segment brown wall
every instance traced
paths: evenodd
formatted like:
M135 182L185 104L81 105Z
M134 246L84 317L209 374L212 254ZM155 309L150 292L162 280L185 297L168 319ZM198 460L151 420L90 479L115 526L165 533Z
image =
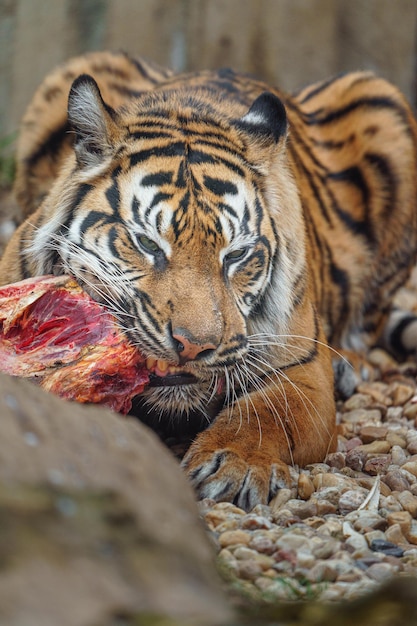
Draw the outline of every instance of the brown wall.
M140 54L178 70L230 66L257 74L285 89L289 90L340 71L361 68L372 69L389 78L402 88L415 105L415 40L417 20L417 0L0 0L0 138L14 130L32 93L46 72L69 56L96 49L124 49L135 54Z

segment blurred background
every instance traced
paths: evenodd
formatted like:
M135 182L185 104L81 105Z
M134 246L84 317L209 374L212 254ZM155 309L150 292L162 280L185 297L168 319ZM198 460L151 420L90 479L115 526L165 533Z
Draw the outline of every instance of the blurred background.
M416 105L416 65L415 61L417 14L417 0L0 0L0 138L13 134L32 93L47 72L70 56L101 49L120 49L152 59L177 71L227 66L253 73L286 90L293 90L307 83L350 69L371 69L395 82Z

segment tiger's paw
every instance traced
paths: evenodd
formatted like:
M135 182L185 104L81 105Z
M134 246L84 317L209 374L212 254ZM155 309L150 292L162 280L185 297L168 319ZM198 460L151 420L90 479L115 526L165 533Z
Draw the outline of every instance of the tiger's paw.
M264 454L257 459L255 455L251 455L251 462L246 461L244 457L236 451L229 448L211 450L198 441L190 447L181 464L200 498L209 498L218 501L229 501L246 511L251 511L256 504L267 504L281 488L288 486L289 482L289 473L288 466L281 461L265 462Z

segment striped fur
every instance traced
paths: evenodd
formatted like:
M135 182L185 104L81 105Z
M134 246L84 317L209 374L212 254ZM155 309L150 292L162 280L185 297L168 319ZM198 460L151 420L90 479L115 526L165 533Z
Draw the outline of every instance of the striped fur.
M0 265L0 280L4 283L43 273L72 273L94 297L109 306L144 355L179 367L180 374L192 374L199 382L150 388L142 398L140 410L176 424L185 418L201 430L182 463L201 496L232 500L245 508L272 497L288 478L288 464L320 461L335 445L332 349L362 351L382 338L389 343L393 336L402 350L416 351L412 317L401 317L401 334L390 311L393 295L406 279L416 259L417 241L415 121L405 100L393 86L369 73L346 74L306 88L291 98L256 80L229 70L173 76L169 72L121 54L95 53L73 60L50 75L40 87L22 122L16 191L28 217L12 238ZM179 335L206 349L184 361Z

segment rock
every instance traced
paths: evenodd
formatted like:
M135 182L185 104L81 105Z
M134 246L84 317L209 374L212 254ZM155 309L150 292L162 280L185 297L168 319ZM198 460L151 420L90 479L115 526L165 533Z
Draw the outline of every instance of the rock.
M201 524L192 492L176 461L151 431L132 418L123 418L100 407L88 407L64 401L43 391L30 382L1 375L0 380L0 561L0 611L2 624L24 623L33 626L71 626L114 623L122 613L128 621L141 620L140 616L146 613L185 622L194 619L203 624L221 623L230 614L214 570L212 547Z
M382 371L387 371L395 368L396 364L395 360L386 352L383 350L378 348L374 348L369 352L368 359L370 363Z
M249 514L242 518L240 528L249 530L262 529L272 529L273 525L267 518L262 516L253 514Z
M386 555L398 557L403 556L404 550L398 546L391 542L383 539L374 539L370 544L370 548L372 551L384 553L382 554Z
M403 508L410 513L413 518L417 518L417 496L414 495L407 490L397 493L397 499Z
M405 417L409 419L414 420L417 418L417 402L410 402L412 403L406 405L404 408L403 413Z
M304 500L308 500L314 491L314 487L313 483L309 477L304 473L300 473L298 481L298 497Z
M381 454L368 459L365 463L364 467L364 471L373 476L379 475L385 473L387 469L391 463L391 455L387 454Z
M404 532L406 538L411 544L416 545L417 543L417 521L412 519L411 526L407 532Z
M406 471L417 477L417 461L411 461L404 463L401 467L401 469Z
M381 421L381 411L377 409L357 409L347 412L343 416L344 423L349 424L360 427L361 425L365 425L370 426L370 425L379 426Z
M317 502L311 499L307 501L292 499L287 502L286 506L291 512L295 516L301 519L303 519L317 515Z
M380 426L365 426L360 429L359 435L361 439L364 444L370 443L376 440L385 440L388 430L386 427Z
M313 483L316 491L321 490L325 488L332 487L336 487L339 492L345 491L349 489L355 489L357 486L356 482L352 479L339 474L325 473L321 473L314 476Z
M403 384L399 383L393 383L391 388L389 394L392 399L394 406L402 406L411 399L414 393L414 388L410 385Z
M277 494L271 501L270 506L272 513L274 514L290 500L293 496L292 490L287 488L282 488Z
M404 445L400 445L394 444L390 441L392 445L391 452L391 458L393 465L396 465L400 467L407 461L407 456L403 448L405 448L405 441L403 439ZM387 439L388 441L388 436Z
M239 529L226 531L220 534L219 538L219 543L222 548L227 547L234 546L240 544L245 545L249 544L251 537L250 533Z
M369 552L369 548L366 539L363 534L361 534L354 530L349 522L344 522L343 527L343 532L346 539L345 544L351 548L354 554L354 558L362 557Z
M276 546L274 541L269 537L262 533L263 534L257 535L253 535L248 545L251 548L255 550L259 553L263 553L267 555L272 555L276 550Z
M390 430L387 434L386 440L392 447L396 446L394 447L406 448L406 439L400 435Z
M372 382L368 383L364 382L357 386L357 391L362 394L369 395L373 398L374 401L383 405L390 406L392 402L391 398L387 395L388 385L380 382Z
M362 440L358 437L354 437L345 442L347 443L345 445L346 452L348 452L353 449L363 444Z
M347 452L346 457L346 465L350 468L356 471L362 471L366 462L367 454L361 448L361 446L357 446Z
M368 568L366 573L369 578L378 582L383 582L393 577L393 569L390 564L384 563L375 563Z
M406 538L402 533L401 528L399 524L394 524L390 526L385 530L385 536L388 541L394 544L403 547L410 545Z
M380 510L382 509L386 511L387 515L392 512L400 511L404 510L398 499L395 495L390 495L386 497L381 496L380 501ZM397 496L399 495L397 491Z
M409 430L407 433L407 448L411 455L412 454L417 454L417 431L413 430Z
M248 580L254 580L262 574L263 570L260 564L253 560L245 560L238 563L238 573L240 578Z
M387 526L387 521L382 516L375 512L366 510L359 510L361 511L356 511L348 515L346 518L348 521L352 521L354 529L359 532L364 533L368 532L373 529L380 530L384 530Z
M410 484L400 470L393 470L389 471L386 475L382 477L382 481L388 485L392 491L398 491L409 490Z
M326 458L327 464L331 467L338 469L342 469L345 465L345 456L342 452L338 451L333 453L328 454Z
M365 537L369 546L371 546L372 542L376 540L379 540L386 541L385 534L383 531L379 530L373 530L364 534Z
M354 393L350 398L345 401L343 406L343 410L347 412L359 409L367 408L371 406L373 402L373 398L368 394Z
M374 455L385 454L390 451L390 444L386 441L373 441L373 442L359 446L355 450L359 450L367 455Z
M386 518L389 526L396 524L400 526L401 531L407 539L407 533L410 531L412 518L410 513L407 511L400 511L398 512L394 512L389 514Z
M364 501L366 497L366 493L362 490L348 490L340 496L339 501L339 509L341 514L344 515L353 511L356 511L359 507Z

